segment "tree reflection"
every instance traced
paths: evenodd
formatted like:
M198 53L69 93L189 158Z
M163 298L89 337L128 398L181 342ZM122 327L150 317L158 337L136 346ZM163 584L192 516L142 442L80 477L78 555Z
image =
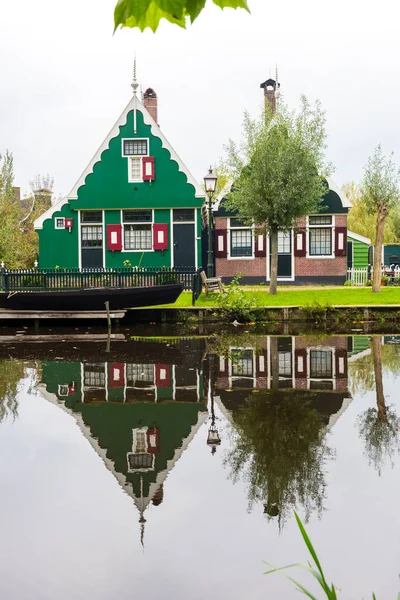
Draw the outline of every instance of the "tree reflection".
M234 481L242 476L248 481L249 507L258 500L264 504L264 511L269 518L278 517L279 527L283 526L287 516L298 504L304 507L307 521L313 511L321 514L326 487L324 468L325 461L332 456L332 452L324 440L325 431L322 416L318 411L310 407L310 402L298 394L272 390L250 396L247 400L246 405L235 417L236 430L233 435L233 447L227 456L226 463L230 466Z
M14 421L18 415L18 401L17 394L19 381L24 377L24 367L23 363L16 360L0 360L0 423L8 417L9 417Z
M388 459L393 467L393 457L400 448L400 427L399 420L395 411L392 406L386 406L383 387L382 356L382 338L379 336L374 336L372 342L373 373L374 373L377 407L367 409L359 418L358 423L360 435L364 440L365 444L365 452L370 464L374 466L380 475L382 471L383 466ZM389 364L393 373L394 364L391 360ZM391 347L390 357L393 358L393 347ZM398 348L395 347L396 354L398 359ZM399 369L398 360L395 369Z

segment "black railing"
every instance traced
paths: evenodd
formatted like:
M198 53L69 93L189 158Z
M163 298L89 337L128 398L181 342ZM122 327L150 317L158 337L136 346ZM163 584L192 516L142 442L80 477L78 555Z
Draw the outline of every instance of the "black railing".
M38 269L40 268L14 270L0 269L0 290L5 291L71 290L105 287L122 288L138 286L143 287L176 283L181 283L184 290L193 291L193 284L196 274L195 267L177 267L147 268L137 269L133 267L122 267L124 268L72 269Z
M192 306L194 306L196 301L200 295L202 291L202 282L201 273L203 269L199 268L194 274L193 276L192 285Z

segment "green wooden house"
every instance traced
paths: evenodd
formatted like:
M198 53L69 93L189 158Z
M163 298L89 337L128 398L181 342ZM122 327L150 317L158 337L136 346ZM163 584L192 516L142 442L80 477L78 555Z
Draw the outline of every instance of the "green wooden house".
M360 235L348 230L347 233L347 264L348 268L366 268L369 263L369 256L368 251L372 241L368 238Z
M201 263L201 208L204 198L203 191L163 134L158 124L158 98L153 89L148 88L140 101L137 91L138 85L135 78L132 85L134 95L68 195L38 218L35 223L39 238L39 268L114 268L126 266L155 267L184 267L197 268Z

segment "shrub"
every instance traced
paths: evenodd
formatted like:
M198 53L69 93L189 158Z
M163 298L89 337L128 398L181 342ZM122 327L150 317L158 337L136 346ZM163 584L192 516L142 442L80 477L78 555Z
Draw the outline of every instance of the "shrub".
M225 322L230 322L234 321L245 322L253 321L255 317L255 312L254 308L256 304L256 300L254 296L248 296L242 288L241 290L239 282L240 278L238 275L229 284L225 286L225 293L220 294L217 301L219 306L219 314Z

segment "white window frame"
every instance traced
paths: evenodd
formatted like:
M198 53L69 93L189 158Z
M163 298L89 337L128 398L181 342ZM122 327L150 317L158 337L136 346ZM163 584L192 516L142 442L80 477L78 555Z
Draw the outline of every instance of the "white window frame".
M120 220L122 227L122 252L131 253L145 252L146 253L150 252L154 252L153 241L153 236L154 214L154 209L122 209L120 216ZM150 225L151 235L151 249L125 249L125 231L124 229L125 225L136 225L145 224ZM151 210L151 221L139 222L126 222L123 220L124 216L123 214L125 210L147 210L145 211Z
M256 353L253 347L245 347L229 346L228 367L229 388L232 388L234 381L239 379L245 379L252 383L253 390L256 386ZM232 354L236 351L252 351L252 364L253 376L245 375L233 375L234 365L232 359Z
M55 217L55 223L54 221L55 229L60 230L65 229L65 217ZM58 221L62 221L62 225L60 225L59 226Z
M137 138L134 137L130 138L122 138L121 143L121 152L123 157L127 159L128 177L128 182L134 183L143 182L143 157L149 156L149 148L150 142L149 138ZM146 141L147 145L147 154L139 155L124 155L124 142L126 141L138 141L136 142ZM132 176L131 160L133 159L139 159L140 163L140 175L138 179L133 179Z
M321 260L328 259L335 259L335 215L325 215L317 214L307 216L306 235L306 258L313 259ZM310 255L310 229L327 229L330 228L332 237L331 240L331 254L327 255ZM309 217L320 217L322 216L327 216L331 217L332 221L330 225L327 224L315 225L309 223Z
M229 222L227 230L228 239L227 258L229 260L253 260L255 257L255 237L254 232L255 228L254 224L251 226L231 226L231 219L236 219L239 217L233 217L229 218ZM231 239L231 230L235 231L242 230L249 230L251 234L251 255L247 256L232 256Z
M313 347L307 347L307 389L310 389L312 381L317 383L323 381L332 382L332 390L336 390L336 348L329 346L317 346ZM311 377L311 351L322 351L331 353L332 361L332 377L321 378ZM319 388L313 388L314 390Z

